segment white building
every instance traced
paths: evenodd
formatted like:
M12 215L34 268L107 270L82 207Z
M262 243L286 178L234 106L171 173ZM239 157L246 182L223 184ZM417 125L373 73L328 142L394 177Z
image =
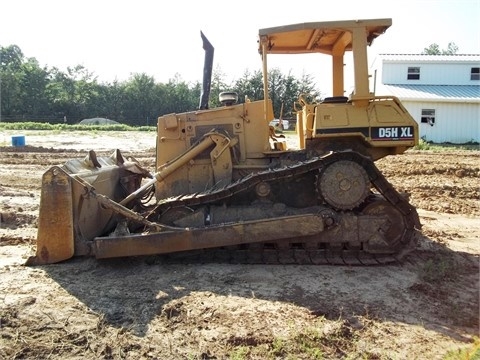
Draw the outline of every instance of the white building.
M393 95L399 98L415 120L419 123L420 137L427 141L438 143L453 143L460 144L473 142L480 143L480 55L414 55L384 54L375 60L373 67L376 85L374 85L376 95Z

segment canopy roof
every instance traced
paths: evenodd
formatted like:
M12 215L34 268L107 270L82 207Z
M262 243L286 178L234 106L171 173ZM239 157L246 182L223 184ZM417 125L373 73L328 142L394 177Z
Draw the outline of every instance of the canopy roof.
M374 39L385 32L392 23L391 19L367 19L363 20L336 21L303 23L276 27L260 29L259 34L260 39L259 46L259 52L262 53L262 41L268 41L267 54L286 54L313 53L315 52L333 55L337 47L345 51L352 50L352 35L355 29L365 28L367 32L367 44L370 46Z

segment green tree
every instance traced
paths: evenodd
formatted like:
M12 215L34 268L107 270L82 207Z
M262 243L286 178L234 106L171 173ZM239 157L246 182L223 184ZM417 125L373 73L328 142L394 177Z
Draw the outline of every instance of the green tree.
M38 61L34 58L30 58L21 65L19 75L20 73L19 80L20 87L19 100L23 106L21 110L23 113L37 118L45 115L49 115L50 111L50 106L48 97L46 91L47 86L50 80L49 78L50 74L46 67L40 68Z
M96 91L97 96L93 97L89 111L94 113L98 116L114 120L120 122L124 122L124 116L123 112L125 99L125 84L116 79L111 83L107 83L97 84Z
M126 99L124 111L127 123L134 125L146 125L146 123L153 114L155 87L155 81L153 77L143 73L134 73L131 77L127 83L126 82L125 93Z
M298 86L299 84L298 93L300 94L304 94L309 102L318 102L324 97L323 94L315 87L317 86L313 79L312 75L304 73L303 72L302 76L299 81Z
M272 101L274 109L274 115L278 118L283 109L282 118L291 118L295 117L293 108L294 102L298 100L298 96L302 93L307 95L307 99L314 101L320 99L321 93L316 88L316 86L311 75L303 74L301 79L297 79L290 73L286 75L282 74L278 67L270 70L268 74L269 82L269 97ZM247 69L241 78L237 79L232 89L239 94L239 100L243 101L246 96L253 101L263 99L263 75L262 71L258 70L252 73Z
M242 76L234 82L233 86L233 90L238 93L240 102L244 102L246 97L253 101L263 99L263 76L261 71L256 71L251 74L249 70L245 70Z
M73 68L67 68L69 76L73 79L74 87L74 98L76 113L79 118L90 117L97 115L97 114L91 112L92 108L91 104L94 103L97 96L97 77L82 65L78 65Z
M158 110L158 115L173 113L178 113L198 109L199 99L200 101L201 86L199 82L190 85L184 81L178 73L166 84L161 84L160 88L161 92L159 97L162 105Z
M225 81L226 75L222 72L221 68L217 66L214 70L212 74L211 89L209 101L209 108L212 108L221 106L219 99L219 93L230 90L231 86L227 85Z
M83 118L96 115L92 110L92 104L96 101L98 86L95 75L90 72L82 65L78 65L74 67L67 67L67 72L65 73L56 68L51 69L52 79L47 85L46 90L52 107L52 111L57 117L62 118L66 116L69 122L79 121Z
M0 88L1 92L0 96L1 100L0 105L1 107L0 114L5 115L16 115L21 106L20 96L21 90L20 81L21 83L21 76L20 69L24 59L24 55L18 46L14 45L12 45L5 47L0 47Z
M423 50L422 54L431 55L452 55L457 54L459 49L457 45L453 42L449 42L447 48L448 49L440 49L440 47L438 44L434 43L430 45Z
M457 54L459 49L457 45L453 42L449 42L446 50L442 50L443 54L449 54L454 55L452 54Z
M51 70L51 81L47 84L46 89L47 96L49 100L53 115L62 118L67 115L68 119L74 116L75 112L74 105L74 85L73 80L68 77L65 73L54 67Z
M285 100L285 77L279 69L275 68L270 70L268 74L269 80L269 97L272 101L274 112L274 117L279 118L282 107Z
M0 46L0 65L2 69L8 67L12 70L19 70L21 65L23 64L24 59L24 55L20 48L16 45L10 45L6 47Z

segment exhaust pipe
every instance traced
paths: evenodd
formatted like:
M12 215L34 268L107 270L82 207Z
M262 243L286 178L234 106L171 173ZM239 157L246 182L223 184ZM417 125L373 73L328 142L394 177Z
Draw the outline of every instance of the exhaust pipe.
M203 110L208 109L208 105L211 87L211 81L213 64L214 48L212 45L201 31L201 35L203 43L203 48L205 51L204 67L203 74L203 81L202 92L200 97L199 110Z

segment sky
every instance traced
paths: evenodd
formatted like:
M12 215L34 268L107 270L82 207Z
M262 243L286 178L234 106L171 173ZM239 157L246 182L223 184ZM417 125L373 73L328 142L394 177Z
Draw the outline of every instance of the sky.
M309 0L296 1L246 0L237 1L191 0L162 1L146 0L127 1L121 0L0 0L0 46L18 45L26 57L35 57L42 66L55 67L65 71L68 66L83 65L96 76L99 82L125 81L134 73L144 73L154 77L157 82L167 82L177 76L187 82L202 81L204 52L200 35L201 30L215 47L214 68L222 73L227 83L241 77L247 70L251 72L262 69L257 47L258 29L307 22L384 18L392 18L392 26L374 42L369 51L370 63L380 53L420 53L431 44L436 43L444 50L452 41L459 47L459 53L480 54L480 0L343 0L339 1ZM320 89L327 89L330 85L323 84L331 69L329 57L318 54L300 55L278 55L269 57L269 65L299 78L303 73L313 75Z

